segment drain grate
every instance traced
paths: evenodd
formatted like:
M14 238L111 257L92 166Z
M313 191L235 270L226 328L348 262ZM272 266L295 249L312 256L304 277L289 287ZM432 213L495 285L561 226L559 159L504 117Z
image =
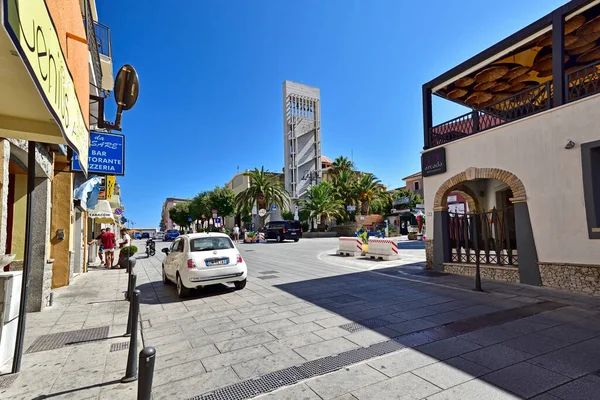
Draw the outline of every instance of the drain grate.
M269 271L259 271L260 274L274 274L279 273L279 271L271 270L267 270Z
M119 343L115 343L111 344L110 351L110 352L114 352L128 349L129 347L129 342L121 342Z
M316 360L306 362L298 366L288 368L235 384L193 397L187 400L242 400L249 399L285 386L294 384L303 380L333 372L360 362L399 351L407 347L415 347L457 336L463 333L476 330L533 315L566 306L564 304L549 302L542 302L510 310L496 312L486 315L444 325L401 336L385 341L376 343L368 347L362 347L344 352L337 355L324 357ZM343 325L344 329L348 330L358 326L362 329L366 329L366 324L372 327L388 325L388 321L378 318L373 318L356 323ZM593 373L600 376L600 370ZM399 353L400 362L403 355Z
M87 329L43 335L37 338L29 347L25 353L31 353L56 349L71 345L104 339L108 338L109 326L102 327L92 328Z
M365 300L364 299L351 295L337 295L339 296L327 297L327 300L335 301L333 302L344 304L357 302Z
M257 278L263 280L265 280L279 278L279 276L275 275L266 275L262 276L258 276Z
M378 318L371 318L355 323L351 323L345 324L340 326L341 328L353 333L362 330L369 328L373 328L386 326L391 324L391 322L384 319Z
M8 389L12 385L19 375L17 374L9 374L5 375L1 375L0 378L0 389Z

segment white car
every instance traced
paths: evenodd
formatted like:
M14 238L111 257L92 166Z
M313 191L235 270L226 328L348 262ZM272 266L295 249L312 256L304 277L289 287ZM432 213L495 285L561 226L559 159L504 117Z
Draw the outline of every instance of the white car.
M162 267L162 275L163 283L175 282L177 286L177 292L180 297L185 297L190 294L192 289L215 284L234 283L236 290L245 288L247 275L247 266L234 244L228 236L222 233L198 233L179 236L174 241L170 248L163 248L162 252L166 254Z
M165 236L165 233L161 231L155 233L154 238L155 240L159 240L163 241Z

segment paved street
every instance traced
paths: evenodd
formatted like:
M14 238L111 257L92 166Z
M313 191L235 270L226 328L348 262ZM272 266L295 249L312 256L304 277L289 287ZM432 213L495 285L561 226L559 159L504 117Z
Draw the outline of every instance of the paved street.
M556 399L595 399L600 388L600 299L547 289L484 281L485 293L472 292L472 278L428 273L422 270L424 255L421 242L400 242L402 261L374 262L339 258L332 255L337 243L335 239L313 239L292 243L243 244L238 246L249 267L248 286L239 292L222 285L197 291L182 302L176 295L174 285L164 286L161 280L161 251L149 259L140 253L136 269L141 298L141 332L144 346L154 346L158 352L153 391L155 399L360 399L515 399L519 398ZM110 351L110 345L122 343L127 303L121 299L126 286L126 271L94 270L77 278L71 286L57 290L53 308L29 316L26 350L39 335L107 325L110 339L24 354L23 371L9 388L0 390L0 398L135 399L136 383L124 384L117 382L124 372L127 351ZM158 249L169 244L158 242Z

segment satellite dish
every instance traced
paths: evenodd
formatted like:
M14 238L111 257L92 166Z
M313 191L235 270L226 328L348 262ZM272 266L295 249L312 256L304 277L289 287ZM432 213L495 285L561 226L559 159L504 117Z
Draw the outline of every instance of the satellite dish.
M115 81L114 90L116 103L124 110L129 110L134 106L138 98L139 92L139 81L137 73L133 66L126 64L120 68Z

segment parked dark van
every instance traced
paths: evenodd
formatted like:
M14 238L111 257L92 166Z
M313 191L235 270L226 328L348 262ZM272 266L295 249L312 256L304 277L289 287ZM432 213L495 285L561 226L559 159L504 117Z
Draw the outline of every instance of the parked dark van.
M271 221L265 225L261 232L265 233L265 239L270 240L276 240L277 242L281 242L285 240L293 240L297 243L302 236L302 229L300 221Z

